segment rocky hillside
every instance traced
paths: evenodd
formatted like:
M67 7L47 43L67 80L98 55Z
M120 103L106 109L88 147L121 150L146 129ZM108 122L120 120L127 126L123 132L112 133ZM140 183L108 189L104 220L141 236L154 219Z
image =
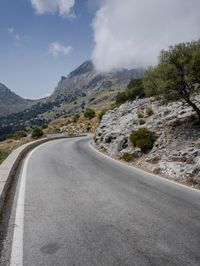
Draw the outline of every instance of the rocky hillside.
M80 97L87 96L95 92L97 93L105 91L109 91L118 89L124 87L128 84L131 79L141 77L145 74L143 69L135 69L131 70L123 69L119 71L115 72L106 73L98 72L94 67L94 66L91 60L85 62L76 69L70 73L67 77L62 77L61 80L50 98L53 99L65 99L66 102L70 102Z
M96 110L100 110L104 108L107 108L114 99L118 91L125 88L131 79L141 77L145 74L143 69L128 70L124 69L117 72L103 73L96 71L91 61L87 61L73 71L66 77L62 77L55 90L51 96L44 99L33 101L26 100L16 95L4 86L0 87L0 140L5 138L8 133L18 130L22 130L25 128L37 125L46 124L60 117L69 117L82 112L88 107L92 107Z
M179 102L176 102L165 105L153 98L146 98L123 104L119 109L111 110L104 115L100 125L96 131L95 142L97 148L111 156L121 159L124 154L131 154L132 164L154 173L183 182L189 183L195 186L200 186L200 131L196 119L196 115L191 108L184 106ZM146 128L155 134L156 140L151 151L147 153L143 153L140 148L134 147L130 141L130 135L132 131L136 131L140 128Z
M6 86L0 83L0 116L2 116L17 112L21 111L31 106L33 102L33 101L28 100L24 99L17 95L6 87Z

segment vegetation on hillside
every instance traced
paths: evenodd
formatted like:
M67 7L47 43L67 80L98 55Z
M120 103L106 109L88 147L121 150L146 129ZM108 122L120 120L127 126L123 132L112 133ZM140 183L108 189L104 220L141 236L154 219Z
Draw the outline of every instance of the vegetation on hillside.
M200 109L198 104L193 97L200 92L200 41L192 41L194 42L182 43L172 46L170 46L168 50L161 51L159 59L159 63L156 67L152 67L147 70L143 81L145 89L147 96L152 96L159 95L163 96L165 100L169 101L174 100L180 100L192 107L197 114L200 122Z
M133 131L130 136L130 140L132 143L134 147L139 147L144 152L146 152L152 149L155 141L156 139L155 134L147 129L148 128L141 128L136 131Z
M4 149L0 149L0 164L6 159L10 152L8 151L10 150Z
M179 100L191 106L198 116L200 122L200 104L196 101L194 96L200 92L200 40L185 43L181 43L173 46L170 46L168 50L162 50L159 57L159 62L157 66L148 68L143 79L132 80L127 87L125 91L118 93L116 97L116 104L121 104L127 101L131 101L137 98L154 96L157 98L162 97L165 102Z
M103 117L109 109L103 109L99 114L98 116L99 120L100 121L101 121Z
M44 133L43 132L41 128L35 127L32 132L31 138L32 136L33 139L37 139L43 136Z
M145 96L144 88L143 84L143 80L141 79L135 79L131 80L127 87L125 91L121 92L118 93L116 97L116 102L117 104L121 104L129 100L130 101L137 99L135 98L140 98Z
M122 159L127 162L129 162L133 161L134 157L134 154L126 152L126 154L125 152L122 156Z
M19 140L22 138L27 137L27 133L24 131L15 131L17 132L10 133L7 137L12 139Z
M95 111L93 109L89 108L87 108L84 113L84 117L90 119L94 118L95 116Z

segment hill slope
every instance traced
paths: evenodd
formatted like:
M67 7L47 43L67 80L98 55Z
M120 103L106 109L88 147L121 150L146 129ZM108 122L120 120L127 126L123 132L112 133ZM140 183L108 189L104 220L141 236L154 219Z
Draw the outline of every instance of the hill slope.
M90 95L93 93L99 93L105 91L109 91L118 89L127 85L131 79L136 78L142 77L144 73L144 69L135 69L131 70L123 69L119 71L104 73L97 71L94 67L92 61L88 60L81 65L76 69L69 74L66 78L62 76L61 80L50 98L52 99L61 98L65 99L65 101L69 102L83 96Z
M56 118L63 117L68 117L74 115L74 114L83 112L88 106L99 110L110 105L118 91L125 88L131 79L143 77L144 69L135 69L131 70L123 69L122 70L108 73L101 73L96 71L91 61L86 61L72 72L66 77L62 77L60 81L51 96L46 98L34 101L26 100L18 96L2 85L2 89L0 89L0 139L5 138L8 133L30 127L34 125L41 125L50 122Z
M6 86L0 83L0 116L8 115L9 114L18 112L23 110L31 106L33 102L34 101L27 100L17 95L6 87Z

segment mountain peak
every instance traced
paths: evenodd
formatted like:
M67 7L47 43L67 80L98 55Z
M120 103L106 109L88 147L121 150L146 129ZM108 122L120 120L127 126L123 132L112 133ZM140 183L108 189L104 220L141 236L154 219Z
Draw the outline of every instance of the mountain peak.
M94 66L92 61L90 60L88 60L83 63L76 69L69 74L70 77L74 77L79 75L91 72L94 70Z

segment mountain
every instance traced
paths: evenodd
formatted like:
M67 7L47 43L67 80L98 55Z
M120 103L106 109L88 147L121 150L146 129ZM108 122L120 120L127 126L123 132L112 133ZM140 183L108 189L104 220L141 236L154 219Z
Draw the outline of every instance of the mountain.
M62 77L56 88L54 92L50 98L53 99L64 99L66 102L70 102L80 97L88 96L95 93L99 93L105 91L113 91L118 90L123 87L123 88L128 84L131 79L136 78L141 78L144 74L144 69L134 69L130 70L124 69L107 73L100 72L96 70L92 62L93 61L88 60L82 64L76 69L70 73L67 77Z
M0 116L2 116L18 112L24 110L29 107L33 104L33 101L27 100L17 95L0 82Z
M83 112L85 108L89 107L101 110L102 109L109 106L114 100L116 95L120 90L125 88L132 78L141 78L144 74L144 69L131 69L133 70L122 69L118 71L114 71L107 73L103 73L96 70L92 62L89 60L82 64L68 75L67 77L62 76L60 81L51 96L39 100L33 101L27 100L20 97L11 91L2 84L0 84L0 140L5 138L7 134L14 131L32 127L31 126L47 124L53 120L60 117L68 117Z

